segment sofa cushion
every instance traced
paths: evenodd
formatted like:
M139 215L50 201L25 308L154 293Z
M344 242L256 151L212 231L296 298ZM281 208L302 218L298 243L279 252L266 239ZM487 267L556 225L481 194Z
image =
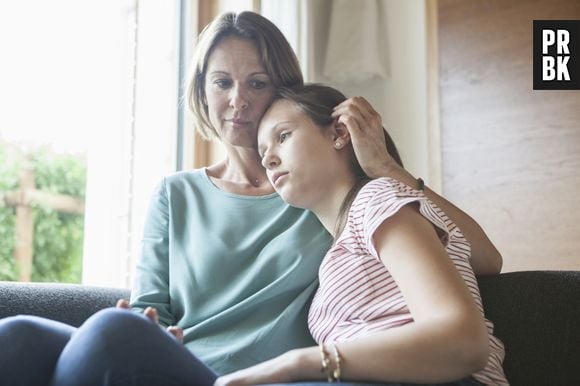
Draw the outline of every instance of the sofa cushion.
M40 316L59 321L78 327L89 317L96 312L104 308L114 306L119 298L129 299L130 291L125 289L68 284L34 283L0 282L0 318L21 314Z
M504 363L505 373L511 385L580 385L580 271L525 271L478 278L486 315L495 325L495 335L502 340L506 348L506 357Z

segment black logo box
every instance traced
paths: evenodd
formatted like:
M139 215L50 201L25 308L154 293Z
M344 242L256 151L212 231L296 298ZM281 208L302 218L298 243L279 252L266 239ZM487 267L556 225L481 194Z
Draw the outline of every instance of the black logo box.
M580 90L580 20L533 20L533 86L534 90ZM542 80L542 58L544 55L542 51L542 31L547 29L554 30L564 30L568 31L570 39L568 44L569 54L569 58L567 65L570 80L556 80L546 81ZM548 55L557 59L559 55L556 51L557 43L548 48ZM568 54L562 54L566 57Z

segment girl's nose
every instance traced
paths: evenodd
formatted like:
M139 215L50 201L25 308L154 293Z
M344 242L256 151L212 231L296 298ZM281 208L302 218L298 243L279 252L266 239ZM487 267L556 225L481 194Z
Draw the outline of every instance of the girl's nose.
M280 164L280 161L278 157L273 154L269 152L267 152L262 159L262 164L264 168L268 169L272 169Z

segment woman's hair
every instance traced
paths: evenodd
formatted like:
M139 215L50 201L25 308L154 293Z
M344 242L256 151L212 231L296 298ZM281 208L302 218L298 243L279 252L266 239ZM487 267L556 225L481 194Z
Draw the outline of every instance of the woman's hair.
M189 81L187 93L187 101L196 122L196 128L203 138L208 139L219 136L210 121L205 92L205 80L209 58L216 46L227 37L236 37L246 39L254 43L261 57L262 62L272 82L274 87L288 87L304 83L297 57L282 32L270 21L257 13L245 11L238 14L231 12L223 13L206 26L199 36L193 57L193 72Z
M347 99L341 92L333 88L319 84L303 84L288 88L279 88L275 94L273 101L280 100L286 100L291 102L295 105L317 125L322 128L327 127L335 121L331 115L334 107ZM336 238L344 227L346 220L346 215L357 193L370 179L362 169L352 150L352 164L353 170L358 179L358 183L351 189L345 198L340 208L339 215L334 234ZM386 130L383 129L385 138L386 146L388 152L399 165L403 168L403 163L394 142Z

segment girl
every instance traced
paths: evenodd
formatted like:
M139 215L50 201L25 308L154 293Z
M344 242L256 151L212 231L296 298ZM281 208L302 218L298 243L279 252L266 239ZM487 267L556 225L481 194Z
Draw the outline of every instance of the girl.
M421 192L391 178L369 179L359 167L350 142L351 120L339 121L332 116L333 108L346 99L339 91L319 85L307 85L280 90L261 122L258 133L258 150L271 183L284 200L294 206L311 210L334 237L334 243L324 258L319 271L320 286L310 307L309 326L313 336L320 346L293 350L262 364L219 378L217 385L242 385L309 380L338 381L342 379L381 382L424 383L451 383L459 385L508 384L501 368L504 355L503 344L492 335L493 325L484 318L477 282L469 263L470 246L457 226Z

